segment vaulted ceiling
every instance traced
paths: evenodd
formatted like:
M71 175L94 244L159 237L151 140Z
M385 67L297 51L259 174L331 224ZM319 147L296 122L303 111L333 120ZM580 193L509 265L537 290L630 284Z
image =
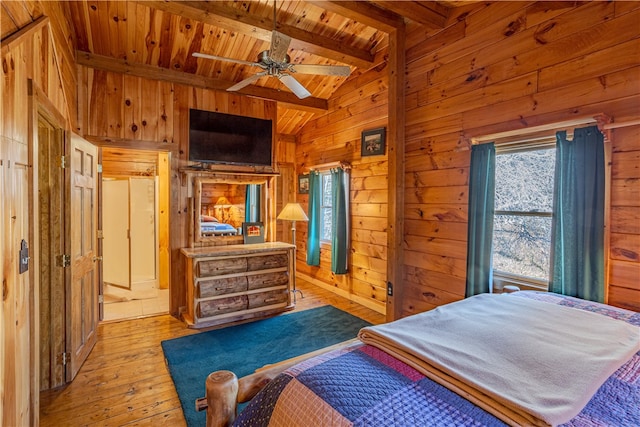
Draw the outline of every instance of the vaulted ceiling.
M259 53L269 49L273 29L292 38L287 52L293 64L347 65L351 70L351 77L299 74L294 76L312 95L300 100L276 78L265 76L237 92L278 101L278 133L294 134L315 114L327 108L327 101L344 82L383 62L388 42L387 33L402 21L434 30L442 29L451 7L468 2L366 1L304 1L276 0L274 21L274 0L240 1L118 1L82 0L65 2L75 41L77 62L90 67L214 89L223 90L263 70L256 67L232 62L193 57L192 53L197 52L244 61L256 62Z

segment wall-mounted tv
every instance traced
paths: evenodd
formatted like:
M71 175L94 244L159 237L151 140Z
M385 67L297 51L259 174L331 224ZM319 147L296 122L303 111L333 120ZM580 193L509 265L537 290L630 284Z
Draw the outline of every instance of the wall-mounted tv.
M270 120L199 110L190 108L189 123L189 160L194 162L257 166L272 166L272 121Z

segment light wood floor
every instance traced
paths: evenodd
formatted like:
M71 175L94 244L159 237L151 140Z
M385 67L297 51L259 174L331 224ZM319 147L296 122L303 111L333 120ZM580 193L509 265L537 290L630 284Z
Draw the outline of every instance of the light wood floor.
M85 363L72 383L56 390L42 392L40 404L40 426L47 426L158 426L162 425L179 427L186 425L176 391L165 364L160 342L166 340L199 332L186 328L182 322L168 315L103 324L98 327L98 342ZM374 324L382 323L385 319L383 315L298 279L296 287L304 293L304 299L298 294L295 312L325 305L332 305Z

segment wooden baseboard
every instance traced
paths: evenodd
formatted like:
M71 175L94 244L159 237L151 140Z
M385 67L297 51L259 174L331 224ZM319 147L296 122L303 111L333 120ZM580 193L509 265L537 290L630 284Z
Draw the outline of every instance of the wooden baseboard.
M386 316L386 304L383 302L378 302L355 295L349 293L341 289L337 288L303 273L297 272L296 277L336 294L342 297L366 307Z

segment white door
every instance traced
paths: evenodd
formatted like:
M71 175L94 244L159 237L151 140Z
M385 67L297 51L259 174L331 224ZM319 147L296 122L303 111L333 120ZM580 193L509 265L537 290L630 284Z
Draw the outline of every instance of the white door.
M113 285L131 290L131 271L129 206L130 200L129 179L103 179L102 186L103 205L102 209L103 245L103 284Z
M131 226L130 230L131 258L131 277L132 287L136 284L154 282L154 288L157 277L156 252L157 245L156 238L156 180L152 177L133 177L129 179L130 199L130 215L129 222Z

